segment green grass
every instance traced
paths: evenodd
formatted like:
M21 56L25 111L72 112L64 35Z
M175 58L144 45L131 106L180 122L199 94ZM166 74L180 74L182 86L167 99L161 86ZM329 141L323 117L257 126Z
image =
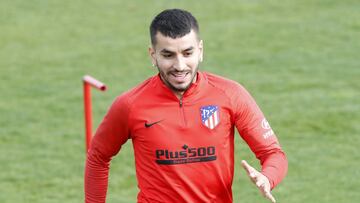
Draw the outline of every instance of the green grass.
M94 1L38 1L2 0L0 10L0 188L0 203L25 202L83 202L84 133L81 77L85 74L90 74L107 83L109 89L106 93L93 92L94 125L98 125L111 102L117 95L157 72L152 69L147 52L149 41L148 26L153 17L162 9L177 7L188 9L198 18L205 47L205 60L201 68L227 77L242 83L254 96L274 128L289 159L289 172L287 178L272 192L279 202L360 202L360 172L359 168L360 120L360 25L359 0L338 1L334 0L275 1L255 0L220 1L118 1L114 0ZM131 144L130 140L112 162L108 196L108 202L135 202L137 191ZM259 167L257 161L244 143L237 136L236 145L236 169L233 187L234 201L243 203L266 202L247 178L239 165L242 158Z

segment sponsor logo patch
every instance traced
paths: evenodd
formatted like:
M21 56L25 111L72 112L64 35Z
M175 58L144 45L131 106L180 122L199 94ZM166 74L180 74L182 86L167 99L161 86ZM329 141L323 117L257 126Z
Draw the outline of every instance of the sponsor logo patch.
M167 165L186 164L200 162L205 162L214 161L217 159L215 146L201 147L190 147L186 145L183 145L181 150L177 150L159 149L155 151L156 160L155 160L157 164L162 165Z
M212 105L207 105L209 106L204 106L200 108L201 118L203 124L210 129L214 129L220 122L219 110L218 106Z
M274 133L269 123L266 119L267 118L264 118L261 123L262 128L266 130L269 130L267 131L262 135L264 139L266 139L274 135Z
M265 129L271 129L271 127L269 123L266 119L267 118L264 118L261 123L262 128Z
M263 138L266 139L272 136L273 134L274 136L274 134L273 130L270 130L268 131L263 134Z

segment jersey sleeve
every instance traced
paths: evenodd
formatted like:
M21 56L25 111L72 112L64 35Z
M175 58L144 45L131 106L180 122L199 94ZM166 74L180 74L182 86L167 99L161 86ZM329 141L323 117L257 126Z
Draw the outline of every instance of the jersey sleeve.
M114 101L97 130L94 137L91 142L86 161L84 182L85 196L85 203L105 203L108 184L108 175L111 158L118 153L124 143L130 138L129 127L128 128L129 105L124 96L120 96Z
M247 91L240 85L238 85L232 101L235 108L234 117L234 121L240 135L250 148L260 162L262 168L261 173L268 178L272 189L284 178L287 172L288 163L285 154L281 148L278 139L255 101Z

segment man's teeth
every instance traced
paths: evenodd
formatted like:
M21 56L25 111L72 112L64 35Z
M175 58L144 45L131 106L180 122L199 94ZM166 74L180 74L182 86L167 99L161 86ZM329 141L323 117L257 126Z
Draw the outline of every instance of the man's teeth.
M172 74L176 77L182 77L186 76L187 73L174 73Z

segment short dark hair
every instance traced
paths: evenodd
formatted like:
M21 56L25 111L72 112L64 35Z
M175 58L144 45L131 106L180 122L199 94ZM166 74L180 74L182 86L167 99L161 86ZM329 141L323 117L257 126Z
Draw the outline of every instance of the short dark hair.
M158 14L153 20L150 26L150 34L152 46L156 44L156 35L158 31L163 35L167 37L175 38L182 37L187 34L194 30L197 35L199 34L199 27L197 21L193 15L189 12L184 10L178 9L167 9Z

